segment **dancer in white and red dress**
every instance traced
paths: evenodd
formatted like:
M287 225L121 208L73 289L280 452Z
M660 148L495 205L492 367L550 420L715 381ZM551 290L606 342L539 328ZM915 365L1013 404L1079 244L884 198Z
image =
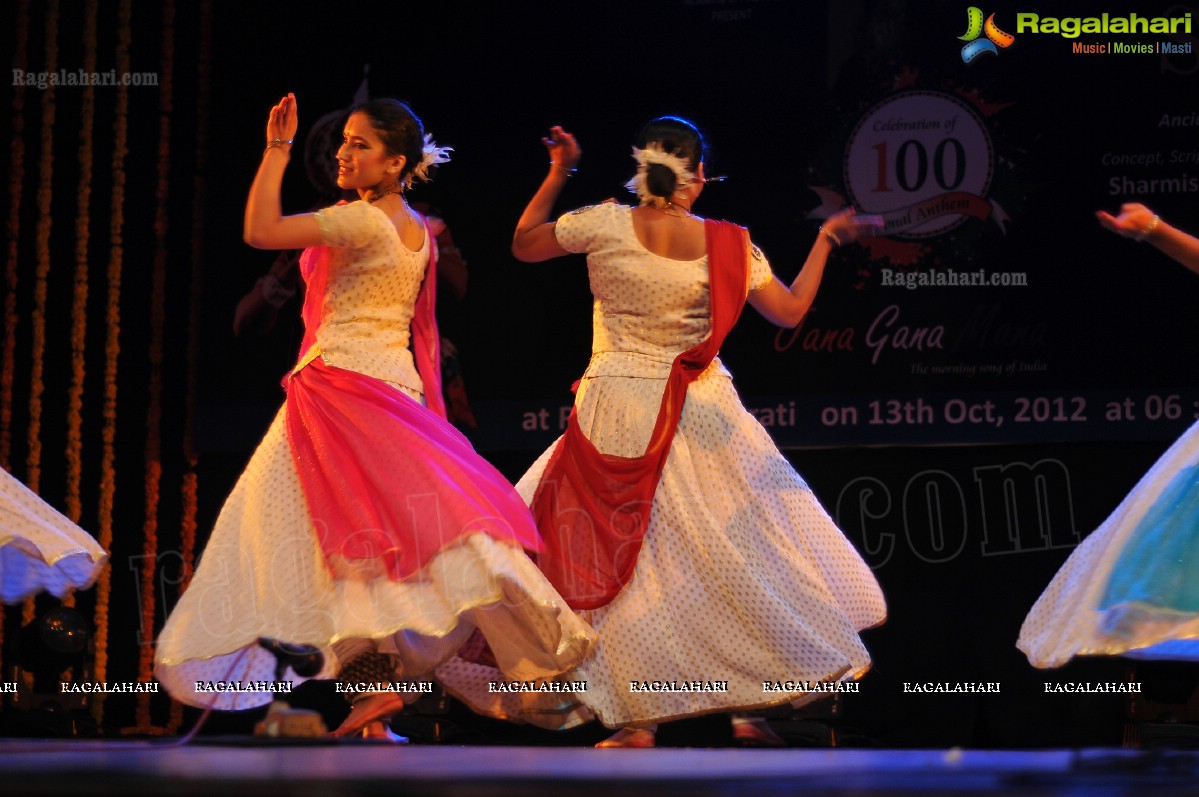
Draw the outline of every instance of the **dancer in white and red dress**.
M1148 658L1199 660L1199 426L1197 422L1169 448L1101 526L1089 535L1071 554L1025 618L1017 643L1033 665L1043 668L1063 666L1075 655L1100 654ZM1148 243L1199 274L1199 240L1168 224L1141 203L1124 204L1118 217L1102 211L1096 213L1102 226L1118 234Z
M438 374L434 249L425 221L405 201L403 190L443 158L409 108L397 100L373 99L350 114L339 151L338 186L359 191L360 200L293 217L280 214L279 189L297 124L295 97L288 94L269 114L266 149L246 206L245 238L254 247L278 249L307 247L300 266L307 285L304 312L306 331L299 362L286 379L287 399L222 509L194 579L169 618L158 643L156 675L176 699L193 705L235 709L266 703L270 694L196 693L196 682L273 680L275 661L256 641L262 637L293 645L313 645L326 652L322 677L381 684L424 677L480 630L504 674L519 679L549 678L576 665L591 648L595 635L566 605L527 556L541 546L529 511L512 488L445 419ZM362 695L337 733L386 734L379 721L403 705L402 693L383 691Z
M886 605L871 572L758 422L746 410L716 352L746 301L775 324L796 325L813 302L830 249L857 238L867 228L846 211L827 221L797 279L787 288L742 228L693 216L691 209L704 187L703 141L696 127L669 116L648 124L636 143L638 208L605 202L549 221L552 206L580 158L576 139L558 127L546 141L551 163L548 175L518 224L512 251L522 261L539 261L585 251L594 301L593 355L578 389L568 432L528 470L516 487L532 505L547 548L538 561L556 587L600 634L594 654L564 679L586 681L586 691L555 697L483 694L487 673L482 666L454 660L438 670L443 683L479 711L562 728L597 716L606 726L623 729L602 746L651 746L657 722L715 712L742 712L818 698L818 694L764 693L762 682L858 679L871 664L857 631L884 622ZM727 682L727 691L634 689L633 685L650 682ZM738 740L781 743L765 726L743 717L733 728Z
M90 588L109 556L94 538L48 504L23 484L5 471L0 470L0 602L15 603L44 590L63 598L70 590Z

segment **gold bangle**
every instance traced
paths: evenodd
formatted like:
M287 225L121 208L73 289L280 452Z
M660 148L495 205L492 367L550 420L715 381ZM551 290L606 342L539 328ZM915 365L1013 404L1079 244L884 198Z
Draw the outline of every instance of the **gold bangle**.
M268 142L264 150L264 154L272 148L279 147L285 152L289 152L290 148L293 143L293 139L287 139L275 138ZM281 148L286 147L286 150Z
M1136 239L1141 242L1150 235L1156 229L1160 222L1160 215L1155 214L1145 228L1139 232Z
M819 229L819 231L828 237L833 243L835 247L839 248L841 245L840 239L831 231L822 225Z
M569 168L557 162L551 161L551 166L555 167L565 173L568 178L572 177L577 173L577 168Z

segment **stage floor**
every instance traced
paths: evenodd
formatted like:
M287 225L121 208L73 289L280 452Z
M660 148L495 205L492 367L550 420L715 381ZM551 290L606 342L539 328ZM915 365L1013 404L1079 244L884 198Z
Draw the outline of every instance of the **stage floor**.
M173 747L168 742L0 740L0 794L146 795L151 794L338 795L351 794L467 796L568 795L575 797L604 794L680 797L684 795L946 795L950 794L1087 795L1199 795L1199 753L1108 749L1029 751L945 750L767 750L707 749L601 750L579 748L405 746L357 742L311 745L264 745L249 739L226 738Z

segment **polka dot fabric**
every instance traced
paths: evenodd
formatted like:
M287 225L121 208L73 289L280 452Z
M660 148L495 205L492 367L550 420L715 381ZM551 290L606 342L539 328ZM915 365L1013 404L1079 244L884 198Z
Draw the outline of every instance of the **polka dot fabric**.
M764 693L763 681L853 679L867 672L871 661L856 632L885 620L885 602L871 572L758 422L744 409L726 372L716 361L691 386L654 501L649 526L632 580L608 607L581 613L600 635L593 655L563 680L586 680L587 687L570 706L558 695L547 701L521 696L473 700L476 709L562 728L594 715L611 728L716 712L749 710L785 702L805 703L809 696ZM708 334L706 259L682 263L651 254L637 242L627 207L603 205L565 216L557 225L558 240L571 251L586 251L595 301L595 352L576 399L581 428L602 452L629 457L643 453L659 407L670 360ZM728 692L638 693L630 690L632 681L727 681ZM544 453L516 486L526 501L531 501L554 448ZM450 686L471 701L482 674L464 666L451 674ZM760 285L771 277L764 258L756 259L750 285Z
M368 202L358 201L319 210L316 215L326 245L331 247L325 298L321 310L321 321L315 342L326 363L362 373L420 392L424 390L409 348L411 325L415 304L429 259L430 242L427 235L419 250L409 250L401 241L386 213Z
M678 261L648 252L640 243L633 228L631 208L613 203L607 203L572 212L559 219L554 230L559 244L571 252L588 252L589 282L595 298L593 308L593 356L585 376L636 376L665 378L675 355L708 336L710 325L706 256L690 261ZM754 246L750 260L750 286L757 289L773 278L768 261Z
M595 635L564 603L522 549L480 533L467 535L444 547L408 579L333 577L326 563L287 439L286 404L279 412L223 507L191 583L170 615L157 643L155 675L174 698L190 705L238 710L270 702L271 694L196 691L197 681L272 681L276 675L274 657L256 644L259 636L322 649L326 661L319 678L335 676L346 640L363 640L397 662L396 680L424 677L455 652L478 629L486 639L505 674L516 678L547 678L575 666L590 649ZM420 381L407 348L414 303L430 256L428 239L418 253L406 249L385 213L361 201L319 212L325 242L343 247L333 251L314 350L334 366L360 371L391 384L414 401L421 402ZM377 501L453 501L458 486L449 483L438 493L416 496L405 494L404 472L396 472L394 489L380 488ZM380 456L402 444L385 427L374 430ZM427 467L417 459L412 468Z
M0 470L0 601L13 604L44 590L62 598L71 590L90 586L107 560L107 555L95 539L54 509L6 471Z

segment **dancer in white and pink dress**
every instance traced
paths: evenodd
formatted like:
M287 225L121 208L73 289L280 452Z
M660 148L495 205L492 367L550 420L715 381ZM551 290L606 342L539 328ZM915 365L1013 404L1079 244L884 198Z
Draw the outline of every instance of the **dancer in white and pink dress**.
M12 604L45 590L62 598L70 591L90 587L107 561L108 555L94 538L48 504L23 484L5 471L0 470L0 601Z
M1017 644L1035 667L1060 667L1077 655L1121 655L1139 658L1199 660L1199 426L1197 422L1169 448L1100 527L1090 534L1071 554L1025 618ZM1141 203L1124 204L1118 217L1102 211L1096 213L1102 226L1123 236L1149 243L1199 274L1199 240L1168 224Z
M405 201L403 190L443 158L407 105L391 99L372 100L350 114L339 153L338 186L358 190L361 200L286 218L280 211L279 188L297 125L295 97L288 94L269 114L266 149L246 206L245 238L254 247L279 249L308 247L300 263L307 286L304 313L306 333L299 362L286 379L287 400L225 503L191 584L172 613L158 641L156 675L174 697L191 705L238 709L266 703L270 694L198 693L196 682L273 680L275 661L257 639L319 647L326 655L321 677L337 675L353 683L386 684L425 677L479 630L506 677L545 679L575 666L593 645L594 633L567 606L525 554L541 547L534 524L521 498L445 419L439 383L434 301L434 249L424 221ZM338 732L386 736L380 721L403 705L402 691L363 693Z
M745 409L715 350L746 301L775 324L795 326L811 306L832 246L854 240L868 228L847 211L828 220L791 288L781 283L743 229L723 222L706 222L690 212L704 186L703 141L693 124L667 116L649 123L636 143L638 208L607 203L575 211L549 222L551 208L580 158L574 137L557 127L547 141L550 172L519 222L512 249L519 260L534 262L585 251L594 301L593 355L578 389L569 432L533 465L516 487L533 506L547 549L538 560L551 581L600 634L595 653L564 679L586 683L586 691L554 696L484 695L485 668L456 660L440 668L441 681L478 710L561 728L595 717L621 731L601 746L652 746L657 722L715 712L745 712L821 695L765 692L763 682L850 680L865 674L871 663L857 631L884 622L886 606L873 574L757 421ZM782 743L768 728L746 716L734 724L735 737L747 743ZM713 689L664 691L653 682L720 683Z

